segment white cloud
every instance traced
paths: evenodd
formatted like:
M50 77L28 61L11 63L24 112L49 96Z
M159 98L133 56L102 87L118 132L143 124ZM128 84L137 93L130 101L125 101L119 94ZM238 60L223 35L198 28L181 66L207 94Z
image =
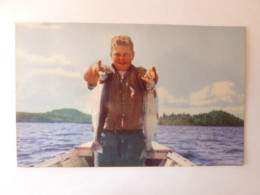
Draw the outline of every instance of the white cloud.
M64 65L68 65L72 63L72 61L65 56L61 54L57 54L49 56L37 55L28 53L28 52L23 49L19 48L17 48L16 51L16 57L22 58L32 63L37 64L43 64L47 65L54 64Z
M208 105L214 103L224 102L229 103L233 103L233 101L234 97L239 96L234 90L233 87L234 89L235 84L231 82L227 82L223 81L224 82L216 82L209 86L206 86L201 89L201 90L194 92L190 93L189 100L190 104L193 105Z
M183 103L188 103L189 105L198 106L209 105L211 104L224 102L227 103L233 103L235 97L241 99L241 94L237 94L234 90L234 88L235 84L231 82L227 82L223 81L224 82L216 82L210 85L205 86L201 89L197 91L193 92L191 92L188 98L184 99L185 98L179 99L177 98L171 94L164 88L162 87L158 88L159 98L160 104L164 104L166 103L170 104Z
M184 103L187 101L183 99L179 99L170 94L165 88L161 87L160 86L157 90L157 91L159 95L159 100L160 104L170 103L171 104L180 103Z
M218 83L213 83L211 91L211 95L225 102L232 103L233 101L233 99L232 99L236 94L233 88L235 84L230 82L216 82Z
M17 23L16 26L20 26L36 29L60 29L64 26L60 24L43 23Z
M210 98L210 93L211 89L210 86L206 86L204 87L200 90L199 91L190 93L189 102L192 105L204 105L214 103L216 100Z
M199 90L194 92L191 92L189 96L185 99L177 99L172 95L164 88L158 88L160 107L160 115L164 114L179 113L185 113L192 114L205 113L209 112L213 110L222 110L230 113L241 118L244 118L244 94L239 94L235 92L234 88L235 84L231 82L222 81L224 82L216 82L210 85L205 86ZM175 106L178 103L187 103L186 107ZM235 100L237 100L239 104L234 104ZM225 105L220 103L229 103Z

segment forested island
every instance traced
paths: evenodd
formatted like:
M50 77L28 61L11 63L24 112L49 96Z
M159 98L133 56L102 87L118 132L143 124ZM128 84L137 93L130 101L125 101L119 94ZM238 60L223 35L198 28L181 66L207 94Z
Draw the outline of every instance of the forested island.
M59 110L54 110L50 112L42 113L36 113L20 112L16 112L16 121L19 122L59 122L78 123L90 123L92 122L91 117L91 115L83 113L75 109L57 109Z
M164 114L159 119L158 125L179 125L202 126L243 126L245 121L233 115L223 111L212 111L212 112L193 115L185 114L172 114L168 115ZM53 122L84 123L92 123L91 115L81 112L75 109L59 109L48 112L42 113L16 112L16 122Z
M162 114L164 115L159 118L159 125L180 125L201 126L243 126L245 122L241 119L229 113L222 111L212 111L212 112L193 115L185 114L172 114L168 115Z

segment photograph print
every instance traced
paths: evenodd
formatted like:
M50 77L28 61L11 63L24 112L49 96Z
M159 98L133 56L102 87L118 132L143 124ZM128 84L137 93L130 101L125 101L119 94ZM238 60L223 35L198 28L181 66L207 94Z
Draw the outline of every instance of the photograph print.
M56 23L16 23L15 30L16 96L16 127L17 167L130 167L141 166L145 167L168 166L240 166L244 164L245 54L245 27L136 24Z

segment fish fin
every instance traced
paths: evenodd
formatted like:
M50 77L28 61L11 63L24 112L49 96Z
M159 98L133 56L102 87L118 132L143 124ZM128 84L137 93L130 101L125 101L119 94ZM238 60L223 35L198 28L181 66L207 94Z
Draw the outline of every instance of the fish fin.
M144 159L151 158L154 153L154 151L152 147L148 150L146 147L145 147L142 152L140 156L140 159Z
M146 151L146 149L144 149L141 154L140 157L140 159L147 159L148 155Z
M96 141L94 141L92 145L92 151L100 153L103 153L103 149L100 143Z

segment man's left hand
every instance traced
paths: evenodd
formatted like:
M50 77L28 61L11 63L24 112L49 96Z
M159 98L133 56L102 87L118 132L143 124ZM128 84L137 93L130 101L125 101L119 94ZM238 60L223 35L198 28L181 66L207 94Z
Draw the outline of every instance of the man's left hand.
M153 83L151 82L154 81L157 76L156 70L155 67L151 67L153 68L148 69L146 73L142 78L141 76L141 79L149 83Z

